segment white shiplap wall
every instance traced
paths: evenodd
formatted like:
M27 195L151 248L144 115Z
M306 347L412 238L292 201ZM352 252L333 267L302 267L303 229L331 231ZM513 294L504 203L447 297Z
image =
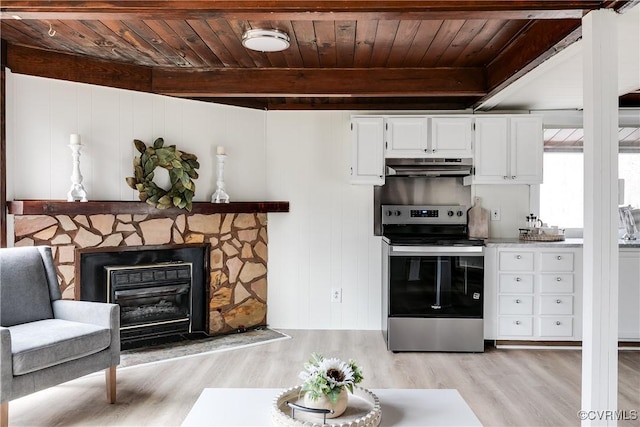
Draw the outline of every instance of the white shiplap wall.
M349 112L269 112L267 125L268 198L282 198L290 201L291 211L286 215L272 214L269 218L269 321L272 326L319 329L324 328L379 329L381 314L381 255L380 238L373 236L373 190L371 186L349 185L350 148ZM330 303L331 288L342 288L342 303Z
M132 161L137 152L132 144L133 139L139 139L150 145L156 137L163 137L166 144L175 144L179 149L196 154L201 164L195 200L208 202L215 188L215 149L218 144L226 146L229 155L225 176L228 192L235 201L261 199L266 192L266 175L264 133L265 112L95 86L14 74L9 73L12 113L8 125L10 152L15 165L28 164L29 167L14 167L8 176L9 194L18 199L64 199L69 188L72 165L71 150L67 147L71 133L80 133L84 147L81 156L81 170L83 183L91 200L137 200L137 194L126 185L125 177L133 174Z

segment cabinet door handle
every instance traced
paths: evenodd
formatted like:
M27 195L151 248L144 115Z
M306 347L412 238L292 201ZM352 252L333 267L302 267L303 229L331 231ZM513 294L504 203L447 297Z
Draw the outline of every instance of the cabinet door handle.
M522 279L520 277L516 277L515 281L518 282L520 282Z
M351 167L350 170L350 174L353 175L353 167Z
M507 176L503 176L503 180L504 178L505 180L509 178Z
M424 149L424 152L429 152L429 150L428 149Z
M561 304L562 300L561 299L557 299L556 302L556 304Z
M520 255L516 255L515 259L516 257L516 259L520 259L523 257Z
M557 326L561 325L561 322L560 321L556 321L555 323Z
M516 179L516 178L515 174L514 176L511 176L511 179Z
M558 282L562 281L562 278L561 277L557 277L556 280Z
M558 255L557 258L557 260L561 260L562 258L562 256Z
M520 299L516 299L515 302L516 304L520 304L521 302L521 300Z
M515 322L516 325L520 325L521 323L522 322L518 320L516 321Z

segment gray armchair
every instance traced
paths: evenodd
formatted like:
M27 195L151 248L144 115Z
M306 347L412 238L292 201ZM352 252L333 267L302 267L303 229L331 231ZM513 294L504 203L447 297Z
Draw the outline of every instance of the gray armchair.
M8 401L106 368L107 398L113 404L116 399L116 366L120 363L119 306L115 304L62 300L50 247L24 247L0 249L0 426L8 425Z

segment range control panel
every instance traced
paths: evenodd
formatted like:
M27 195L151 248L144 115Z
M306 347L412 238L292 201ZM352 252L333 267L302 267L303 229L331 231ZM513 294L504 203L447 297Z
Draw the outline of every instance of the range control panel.
M439 217L439 210L435 209L414 209L410 211L410 216L416 218L423 218L432 217L436 218Z
M467 207L459 205L433 206L400 205L382 205L382 224L466 224L467 220Z

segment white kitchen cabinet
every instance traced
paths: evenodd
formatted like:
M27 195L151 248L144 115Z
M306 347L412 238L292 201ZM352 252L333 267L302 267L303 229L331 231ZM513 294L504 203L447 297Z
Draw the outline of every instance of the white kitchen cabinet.
M355 116L351 118L351 169L350 171L352 184L361 184L384 185L384 175L384 118L379 116Z
M473 157L472 140L473 121L472 117L397 116L387 116L385 126L386 135L385 148L385 156L389 158L468 158Z
M582 260L580 248L559 247L555 248L527 246L522 248L505 247L496 249L495 256L488 258L486 277L497 279L496 306L495 312L497 316L495 336L497 340L566 341L581 340L581 294ZM495 264L490 264L494 258Z
M430 152L428 141L428 118L423 116L398 116L394 117L387 117L385 125L385 157L424 157Z
M503 116L475 117L475 135L474 160L475 172L471 182L477 184L537 184L542 183L542 165L543 147L542 118L538 116Z
M542 118L537 116L510 117L510 138L511 142L510 147L511 151L510 156L510 175L511 181L515 183L538 184L543 183L543 152L544 140L543 133Z
M621 248L619 254L619 338L624 341L640 341L640 248Z
M471 117L431 117L431 150L432 154L438 157L457 158L469 158L473 157L472 142L473 121Z
M531 339L534 334L533 325L535 280L534 261L535 253L530 250L498 250L497 261L497 269L499 280L497 299L498 328L497 339L513 339L518 336L522 339ZM534 284L530 287L527 283L533 280Z

